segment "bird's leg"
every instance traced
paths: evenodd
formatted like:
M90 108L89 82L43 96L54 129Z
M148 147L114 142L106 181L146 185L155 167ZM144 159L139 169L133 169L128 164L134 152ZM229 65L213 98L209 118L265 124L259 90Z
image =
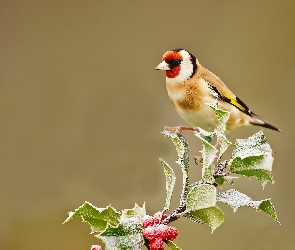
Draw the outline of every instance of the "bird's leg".
M183 130L197 131L199 130L195 127L180 126L174 127L165 126L164 129L165 130L167 130L175 132L180 135Z

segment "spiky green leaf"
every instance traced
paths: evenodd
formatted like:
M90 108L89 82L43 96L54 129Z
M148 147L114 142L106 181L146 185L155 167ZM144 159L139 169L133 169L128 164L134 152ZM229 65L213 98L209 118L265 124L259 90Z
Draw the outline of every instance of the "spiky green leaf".
M107 224L109 224L115 226L119 224L120 214L120 213L116 211L113 207L109 206L105 208L98 208L86 201L83 205L78 208L73 212L69 212L69 216L68 217L63 223L67 222L72 219L79 216L81 217L83 222L86 222L90 224L91 229L91 233L95 233L103 231L107 226Z
M259 210L264 212L268 214L271 217L277 222L280 223L278 219L276 211L273 205L270 201L270 199L267 199L263 200L259 206Z
M232 156L232 159L229 164L231 172L249 177L255 177L262 182L263 188L268 182L273 180L272 174L273 154L272 150L270 146L267 142L262 130L247 139L238 139L234 145Z
M108 224L105 230L95 237L100 238L105 244L107 250L140 250L144 243L144 240L142 232L143 229L141 224L137 218L133 217L134 218L125 218L120 220L120 224L114 227Z
M182 171L183 181L183 191L182 195L185 199L188 190L189 180L188 174L189 166L189 149L188 144L183 136L171 131L165 130L163 132L164 135L169 137L171 139L175 146L178 154L178 160L176 161L180 166Z
M144 203L142 207L141 207L136 204L135 204L134 208L130 209L126 209L122 210L122 213L121 218L127 218L125 219L134 217L136 218L140 221L142 221L142 219L146 214L145 204Z
M209 207L194 211L193 211L189 214L192 215L194 217L199 219L210 226L212 230L212 232L224 222L224 214L218 207L214 206L213 207Z
M175 183L176 179L176 178L175 174L173 170L164 160L160 159L160 163L161 162L164 169L164 171L166 179L166 200L164 210L168 210L170 208L170 204L173 193Z
M208 103L207 105L211 107L213 111L214 111L218 121L218 123L214 131L217 137L217 140L219 144L219 157L221 157L224 153L230 144L231 144L227 139L225 135L226 127L226 122L228 121L230 114L230 112L225 111L218 108L218 103L217 101L213 103Z
M192 211L201 209L209 207L215 206L216 202L216 188L212 185L205 184L201 184L196 186L195 186L191 189L190 190L187 196L186 203L187 201L187 210L191 210Z
M215 183L220 186L221 186L225 183L227 183L227 185L233 185L234 178L235 179L239 178L240 177L232 176L221 176L215 179Z
M218 108L218 102L216 101L213 103L207 103L208 106L212 108L212 109L215 113L218 120L218 123L216 127L216 131L219 131L223 135L226 130L226 123L229 117L230 114L231 113Z
M164 242L169 246L171 250L180 250L182 249L177 246L176 245L174 242L168 240Z
M207 222L202 221L200 218L196 217L191 213L191 212L187 214L184 216L194 222L198 223L199 224L204 224Z
M206 141L208 143L212 143L213 139L215 135L215 132L209 132L205 130L201 129L203 128L198 128L198 132L195 132L195 135L203 141Z
M238 157L244 158L252 156L258 156L263 155L266 153L272 153L272 150L269 144L268 144L265 136L261 130L255 134L246 139L240 139L236 140L235 144L234 144L232 156L233 158Z
M217 198L216 196L217 201L225 203L229 205L233 208L234 212L236 212L239 207L246 206L254 208L259 211L262 211L266 213L270 216L276 221L279 222L277 216L276 212L274 207L270 201L270 199L266 199L258 201L253 201L251 198L244 194L234 189L231 189L224 192L217 193Z
M209 183L213 183L214 181L213 174L214 170L214 166L212 164L214 161L216 157L218 151L215 147L211 145L210 140L211 142L214 134L215 133L208 132L198 127L199 131L199 132L194 134L202 140L202 145L203 147L201 151L202 155L203 162L202 173L202 178L204 182Z
M231 144L231 142L229 142L225 135L226 134L221 134L223 135L219 135L218 138L218 142L220 146L219 147L219 153L218 157L220 158Z

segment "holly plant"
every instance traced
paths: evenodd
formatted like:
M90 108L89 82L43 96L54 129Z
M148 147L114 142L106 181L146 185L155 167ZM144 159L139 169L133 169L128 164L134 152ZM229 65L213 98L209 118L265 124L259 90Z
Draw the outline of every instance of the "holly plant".
M235 212L239 207L246 206L264 212L278 222L276 211L269 199L255 201L248 196L232 188L222 192L218 192L217 187L226 184L229 188L239 176L254 177L261 181L263 188L268 182L273 181L272 171L273 153L262 131L255 134L247 139L239 139L234 143L231 159L227 160L221 160L224 153L231 143L227 139L225 135L226 123L229 117L229 113L218 108L217 103L208 104L214 111L218 120L218 124L212 133L198 128L194 135L201 140L202 144L201 156L194 158L202 164L202 179L190 184L189 177L189 149L188 144L183 136L172 131L164 130L163 134L171 139L175 146L178 154L177 162L182 172L182 189L179 206L171 211L170 206L176 179L175 173L168 163L160 159L166 178L166 201L163 209L152 216L146 214L145 204L141 206L136 205L131 209L126 209L119 212L111 206L100 208L96 207L90 203L86 202L69 215L65 222L79 216L86 222L90 224L91 233L103 241L106 249L112 250L131 249L138 250L144 247L151 250L159 250L164 249L164 245L173 250L181 249L173 242L178 235L178 230L168 224L180 218L186 218L199 224L207 224L211 227L212 232L224 222L224 212L217 206L218 202L228 204ZM100 245L93 245L91 249L96 250L102 249Z

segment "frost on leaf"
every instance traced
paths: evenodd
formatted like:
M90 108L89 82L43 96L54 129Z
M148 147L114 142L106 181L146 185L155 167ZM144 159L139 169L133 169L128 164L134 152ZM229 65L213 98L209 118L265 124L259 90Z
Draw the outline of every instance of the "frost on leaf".
M208 132L198 127L199 131L199 132L194 134L203 141L202 142L203 147L201 151L202 155L203 162L202 173L202 178L204 182L209 183L213 183L214 181L213 175L214 169L213 165L212 164L214 161L216 157L218 151L217 150L214 146L212 146L210 142L211 142L214 135L214 133Z
M227 149L231 143L231 142L228 141L224 134L218 137L218 141L220 146L219 151L219 157L221 157Z
M224 214L218 207L214 206L206 208L204 208L199 210L193 211L189 214L195 218L197 218L204 223L208 224L211 227L212 231L212 232L224 222Z
M227 122L230 115L230 112L225 111L218 108L218 103L217 101L214 103L208 103L207 105L211 107L215 113L216 117L217 117L218 123L214 131L217 137L217 140L220 146L219 153L219 157L221 157L224 153L230 144L231 144L227 139L225 135L226 127L226 122Z
M175 183L176 179L176 178L175 174L173 170L164 160L160 159L160 163L161 162L163 166L166 179L166 200L164 210L168 210L170 208L170 204L173 193Z
M142 232L143 229L141 224L137 218L133 217L134 218L129 218L121 219L119 225L117 226L108 225L104 231L98 235L95 236L99 238L105 243L106 249L113 250L140 250L144 243L144 240Z
M183 179L183 188L184 192L183 196L187 192L187 188L189 184L188 169L189 171L189 149L188 144L184 138L183 136L173 132L165 130L166 131L163 131L164 136L168 136L171 139L175 146L178 154L178 158L177 162L180 166L182 171Z
M259 131L259 132L255 134L247 139L240 139L236 140L236 142L233 148L232 158L237 157L245 158L251 156L257 156L262 155L266 153L272 153L272 150L270 146L267 142L266 138L262 131Z
M202 140L203 141L208 142L206 143L210 143L212 142L215 135L215 133L213 132L209 132L205 130L201 129L203 128L198 128L198 132L194 132L196 136Z
M203 184L199 184L201 185L194 186L189 192L187 196L186 205L187 203L187 210L191 210L192 211L209 207L215 206L216 202L216 189L213 185Z
M142 207L141 207L136 204L135 203L135 207L132 209L126 209L122 210L122 213L121 218L130 218L134 217L138 219L140 221L142 221L142 219L146 214L145 204L144 203Z
M105 208L98 208L94 206L90 203L86 201L83 205L78 208L73 212L69 212L69 216L68 217L64 222L64 223L69 221L69 220L79 216L81 217L83 222L86 222L90 224L91 229L91 233L95 233L100 232L106 228L108 223L109 224L115 226L119 224L120 213L116 211L113 207L109 206Z
M267 142L264 135L261 131L246 139L238 139L234 145L232 156L232 159L229 164L231 172L249 177L253 176L262 182L263 187L268 183L266 182L272 181L272 174L273 154L272 150L270 146Z
M166 243L169 247L171 250L180 250L182 249L177 246L176 245L173 241L167 240Z
M165 130L163 133L164 135L169 137L171 139L175 146L178 154L178 164L182 166L180 167L187 168L188 168L189 158L188 145L183 136L173 132Z
M193 212L189 212L191 213L188 213L184 216L187 218L191 220L200 224L205 224L206 222L201 220L199 217L195 217L193 214Z
M276 212L274 207L270 201L270 199L267 199L259 201L254 201L249 197L245 194L241 193L234 189L231 189L225 192L221 192L217 194L217 201L225 203L229 205L233 208L234 212L236 212L239 207L246 206L254 208L259 211L262 211L266 213L270 216L276 221L279 222L277 216Z
M227 183L227 185L233 185L234 179L240 178L235 176L231 176L227 175L229 176L221 176L215 179L215 183L220 186L221 186L225 183Z
M207 103L207 105L211 107L215 113L218 120L218 123L216 127L216 130L223 134L226 130L226 123L230 115L230 112L225 111L218 108L218 102L216 101L213 103Z

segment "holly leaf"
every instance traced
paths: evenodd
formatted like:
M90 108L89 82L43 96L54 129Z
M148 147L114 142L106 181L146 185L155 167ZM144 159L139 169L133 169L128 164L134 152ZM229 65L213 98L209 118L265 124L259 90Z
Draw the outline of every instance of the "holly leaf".
M213 146L212 146L210 142L211 142L214 135L214 133L210 132L208 132L200 128L198 128L199 132L195 133L196 136L201 139L203 148L200 152L202 153L203 164L202 171L202 178L204 182L209 183L213 183L214 181L213 175L214 169L213 165L212 164L214 161L216 157L218 150Z
M195 217L193 218L197 218L204 223L208 224L211 228L212 230L212 232L224 222L224 213L217 207L215 206L211 206L213 207L209 207L193 211L189 213L189 215Z
M276 221L279 222L277 216L275 209L273 205L270 201L270 199L266 199L258 201L253 201L251 198L244 194L234 189L230 189L225 192L221 192L217 194L217 198L216 196L217 201L225 203L229 205L233 208L234 212L236 212L239 207L247 206L255 209L258 211L262 211L266 213Z
M215 113L218 120L218 123L216 127L215 132L221 132L219 133L224 134L226 130L226 123L231 113L218 108L218 102L216 101L213 103L206 103L208 106L212 108L212 109Z
M240 177L232 176L221 176L215 179L215 183L220 186L221 186L225 183L227 183L229 185L233 185L234 178L235 179L239 178Z
M81 217L83 222L86 222L90 224L91 229L91 233L95 233L100 232L106 228L108 223L109 224L115 226L119 224L120 213L116 211L113 207L109 206L105 208L98 208L86 201L83 205L78 208L73 212L69 212L69 216L68 217L64 222L65 223L74 218L79 216Z
M144 243L144 240L142 232L143 229L141 224L137 218L134 217L130 218L124 218L120 220L120 225L114 226L108 224L105 230L96 236L100 239L105 243L106 249L115 250L140 250Z
M164 210L168 210L170 208L170 204L173 193L175 183L176 179L176 178L175 174L173 170L164 160L160 159L160 163L161 162L164 169L164 171L166 179L166 200Z
M146 214L145 204L144 203L142 207L141 207L136 204L135 203L135 207L132 209L126 209L122 210L122 214L121 217L122 219L126 219L134 217L138 219L140 221L142 221L142 219Z
M261 181L263 186L264 187L268 182L273 180L272 174L273 154L272 150L270 146L267 142L262 130L247 139L238 139L234 145L232 156L232 160L229 162L230 170L231 172L249 177L254 177Z
M202 221L200 218L196 217L192 214L192 212L188 213L184 216L187 218L199 224L204 224L207 222Z
M198 127L198 132L194 132L195 135L203 141L206 141L208 143L212 143L213 139L215 135L215 133L213 132L209 132Z
M245 158L251 156L257 156L262 155L266 153L272 153L272 150L269 144L268 144L265 136L261 130L247 139L237 139L235 144L234 144L232 156L233 158L238 157Z
M207 103L207 105L211 107L213 111L214 111L218 121L218 123L214 131L217 137L217 141L219 145L219 158L222 156L227 149L230 144L231 144L227 139L225 135L226 127L226 122L228 121L230 114L231 113L218 108L218 103L217 101L213 103Z
M216 136L218 137L218 142L220 146L219 147L219 153L218 157L221 158L221 157L227 149L229 146L230 144L231 146L231 142L229 142L225 135L225 134L221 135Z
M194 186L188 193L186 201L187 206L187 210L192 211L201 209L209 207L215 206L216 202L216 189L213 185L203 184L199 184L201 185Z
M182 171L183 181L183 186L182 190L184 191L182 195L183 196L185 196L187 192L189 183L188 171L189 169L189 149L188 144L183 136L178 134L177 133L166 130L163 131L164 136L168 136L171 139L175 146L178 154L178 160L176 161L180 166Z
M164 242L169 246L171 250L180 250L182 249L177 246L176 245L173 241L168 240Z

